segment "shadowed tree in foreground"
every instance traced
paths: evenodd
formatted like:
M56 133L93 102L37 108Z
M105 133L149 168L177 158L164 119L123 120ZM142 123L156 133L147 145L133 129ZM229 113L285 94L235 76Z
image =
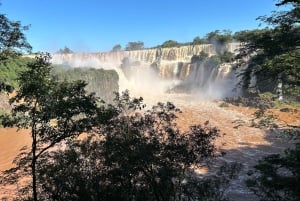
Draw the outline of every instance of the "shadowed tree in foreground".
M259 161L259 163L255 166L256 172L255 176L248 180L247 183L248 187L256 194L260 197L262 201L295 201L300 200L300 144L297 144L295 149L290 149L286 150L284 156L280 156L279 154L271 155ZM298 131L298 136L300 133Z
M66 82L68 81L59 82L52 80L51 73L52 68L49 62L50 57L49 54L40 54L33 62L28 64L27 69L20 74L18 79L19 83L19 88L15 96L10 100L13 104L12 117L2 121L5 126L16 126L20 129L30 129L32 144L29 153L23 152L18 161L18 167L7 171L10 175L25 170L24 174L29 174L32 178L31 188L33 201L39 200L37 174L39 159L51 148L68 139L71 139L84 132L89 132L94 124L98 113L101 113L103 108L97 106L97 98L92 94L87 94L85 90L86 83L82 81ZM14 182L14 178L17 174L8 179L8 182ZM101 123L101 118L97 120Z
M277 6L288 6L289 10L279 12L275 12L270 16L262 16L257 18L263 22L271 26L270 27L254 30L237 32L234 37L244 44L239 53L238 58L247 58L246 60L249 65L243 74L243 85L245 89L249 88L251 81L252 73L256 76L257 83L255 89L261 92L268 91L282 93L287 98L299 100L300 88L300 69L299 65L300 61L300 28L299 24L300 20L300 0L285 0L283 1L278 1Z
M91 135L83 140L69 142L67 149L52 152L40 162L39 177L44 199L57 200L83 200L87 201L94 200L146 200L166 201L171 200L227 200L225 193L230 181L236 174L240 168L238 164L225 165L215 177L202 178L194 169L204 165L216 155L216 148L213 141L221 134L216 127L193 125L187 132L181 132L176 125L176 113L181 111L171 103L159 103L147 111L142 103L142 99L130 98L128 93L124 91L123 95L116 94L115 109L119 115L111 119L104 125L98 128L98 134Z

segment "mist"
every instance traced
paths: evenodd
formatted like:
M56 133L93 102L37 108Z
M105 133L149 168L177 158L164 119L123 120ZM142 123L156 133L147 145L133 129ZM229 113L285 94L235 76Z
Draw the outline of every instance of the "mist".
M118 52L96 53L52 54L52 63L72 67L92 68L99 69L114 70L118 73L119 79L119 93L128 89L131 95L137 97L143 97L144 99L157 102L167 96L171 97L170 94L187 95L197 99L205 99L210 100L221 99L230 96L237 96L238 77L231 63L216 65L210 64L209 58L201 61L191 62L191 55L199 55L199 51L206 51L209 56L214 55L211 46L205 45L192 47L188 46L177 48L158 49L160 54L156 59L153 55L157 55L157 49L147 49L140 51L124 51ZM153 68L153 62L158 64Z
M160 77L156 71L150 67L150 65L146 63L142 63L137 66L131 66L125 69L121 67L122 62L113 60L107 61L103 61L96 56L91 54L87 55L75 54L53 54L51 62L54 64L61 65L73 68L81 67L82 68L90 68L110 70L114 70L118 73L119 79L119 92L129 90L130 94L135 97L142 97L147 100L152 101L159 101L159 97L163 96L169 89L175 86L178 81L174 80L166 80Z

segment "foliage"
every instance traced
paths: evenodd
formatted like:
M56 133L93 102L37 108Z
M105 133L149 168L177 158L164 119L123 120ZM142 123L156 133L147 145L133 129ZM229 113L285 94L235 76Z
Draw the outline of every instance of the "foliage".
M18 55L24 51L30 51L31 47L27 41L25 36L23 32L27 30L28 30L29 26L22 26L20 22L18 21L10 21L5 15L0 13L0 62L10 56Z
M41 54L32 62L27 64L27 69L21 72L18 79L19 84L19 88L15 97L10 100L14 104L12 114L14 118L7 122L6 126L16 126L21 129L24 128L30 128L31 132L32 144L30 152L20 157L18 164L18 168L14 168L7 171L9 178L7 181L13 183L17 177L14 173L17 171L23 170L32 177L31 191L33 200L38 200L36 171L39 167L37 166L39 158L51 148L64 140L76 137L83 132L88 132L92 127L98 113L102 111L97 106L97 100L93 94L87 94L85 90L86 83L82 81L69 82L65 81L61 82L56 81L51 78L51 72L52 68L49 62L50 57L49 54Z
M112 102L114 98L114 92L119 90L118 81L118 75L116 71L115 70L111 70L97 69L87 67L83 68L64 68L63 66L55 65L53 71L52 75L53 73L54 78L61 81L65 80L70 81L83 80L87 82L87 84L85 88L88 92L92 93L93 92L97 96L107 102Z
M138 41L136 42L128 42L128 43L125 48L126 51L140 50L144 49L144 42Z
M207 59L209 55L203 51L201 51L199 55L193 55L191 59L191 63L202 62L206 59Z
M221 30L217 30L212 32L211 32L206 35L206 40L210 43L214 44L215 48L216 54L222 54L227 49L226 45L233 40L232 34L230 30L226 30L220 31Z
M109 120L108 124L99 127L99 134L87 137L86 139L70 143L67 149L50 153L51 161L47 157L44 161L40 161L42 166L39 170L39 177L44 196L52 200L166 200L180 200L184 197L191 200L199 200L199 195L203 194L203 200L208 197L208 188L215 186L214 196L218 193L218 185L222 186L228 184L217 179L205 180L195 175L193 166L203 165L206 161L215 155L216 148L213 143L215 138L220 135L218 129L208 126L193 125L188 132L180 132L175 122L176 114L180 110L170 103L159 103L147 111L141 99L132 99L126 91L121 95L116 94L115 110L119 115ZM234 172L238 168L229 168L226 178L230 178L230 172ZM221 196L219 200L225 200L225 196ZM215 185L210 183L216 181Z
M0 80L1 86L5 87L6 85L6 91L13 91L11 90L17 87L17 78L18 74L26 68L26 64L32 60L30 58L22 57L9 57L1 62L0 63Z
M176 41L172 40L168 40L166 41L161 45L159 46L162 48L166 48L177 47L181 45Z
M12 65L12 58L18 56L25 51L29 52L31 49L31 47L27 41L25 36L23 32L28 30L28 26L22 26L20 22L16 21L10 21L5 15L0 13L0 92L3 91L11 92L15 86L15 82L14 79L16 78L15 73L16 67L13 63L14 69L10 70L10 65ZM6 60L9 59L9 61Z
M203 38L201 38L198 36L194 38L192 44L195 45L205 44L209 42L205 39Z
M179 47L189 45L198 45L211 43L215 45L216 47L216 53L218 54L226 50L226 46L228 43L233 41L233 36L230 30L225 30L221 31L219 30L215 30L217 31L210 32L204 37L202 38L198 36L197 36L192 40L194 41L185 42L181 42L181 43L174 40L168 40L166 41L162 44L155 47L153 48L164 48Z
M253 119L251 119L251 125L252 127L263 128L278 128L278 125L274 122L277 118L277 116L272 113L274 112L270 111L266 111L266 109L264 108L259 108L258 110L253 113L255 114L253 114L255 118Z
M285 155L281 157L279 154L267 156L262 160L255 166L257 173L254 177L248 180L247 183L248 187L256 194L260 197L262 201L295 201L300 199L300 146L298 143L295 149L291 150L291 149L286 150Z
M60 49L56 52L59 54L69 54L74 53L71 49L66 46L62 49Z
M221 62L224 63L232 62L234 58L234 53L230 52L225 50L224 52L219 55Z
M116 52L121 51L122 48L120 44L115 45L112 49L112 52Z
M271 28L265 28L261 30L243 31L235 34L235 38L241 41L245 45L241 49L238 58L242 58L250 56L249 64L244 76L244 86L246 89L249 85L249 74L254 73L257 78L257 89L260 91L270 91L274 93L280 80L283 84L283 90L285 97L297 100L299 99L300 85L300 69L298 64L300 63L299 49L300 41L299 12L300 2L297 0L293 0L289 1L281 1L276 5L280 6L290 4L289 11L276 12L270 17L264 16L257 18L271 25Z
M258 108L263 110L271 108L273 108L275 105L273 99L274 101L274 96L260 96L257 94L249 94L245 97L240 97L242 96L236 97L228 97L224 99L225 102L238 106L243 106L247 107Z
M211 43L217 43L221 45L225 45L227 43L231 42L233 40L232 33L230 30L224 30L222 31L218 30L214 30L216 31L209 32L206 36L207 41L209 41Z
M237 177L237 173L242 169L242 165L238 163L226 163L221 166L219 170L215 174L211 176L207 176L201 179L194 175L193 177L187 178L187 182L184 188L185 191L188 196L188 200L195 201L229 201L229 198L227 198L226 194L230 185L231 180Z
M11 119L12 118L10 113L3 109L0 109L0 128L2 125L6 125L7 124L6 120L9 119Z

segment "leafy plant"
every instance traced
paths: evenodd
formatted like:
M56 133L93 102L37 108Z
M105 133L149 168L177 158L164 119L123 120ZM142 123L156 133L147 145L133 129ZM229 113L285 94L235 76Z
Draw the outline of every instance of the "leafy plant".
M84 132L89 132L93 126L98 113L101 113L101 109L97 107L97 100L93 94L87 94L85 90L86 83L82 81L67 82L67 81L60 82L56 81L51 78L51 72L52 68L49 62L50 54L41 54L32 62L27 64L27 69L21 72L18 78L19 86L16 96L11 99L11 103L14 103L12 111L12 118L5 118L6 126L15 126L21 129L30 129L32 142L30 152L23 152L17 161L17 167L6 171L7 177L6 182L10 183L14 183L16 179L27 174L31 176L32 182L29 189L27 188L28 192L32 192L32 199L36 201L40 199L38 193L38 184L37 175L39 159L51 148L65 140L73 138Z
M196 176L195 167L202 165L216 155L216 149L213 143L215 138L219 136L219 131L216 127L195 125L191 126L189 131L181 133L175 123L176 113L181 111L171 103L159 103L146 111L141 98L131 98L127 91L121 95L116 93L115 106L118 115L109 120L107 124L99 127L99 133L92 135L83 140L69 143L66 150L53 151L42 161L39 176L42 191L45 198L50 198L54 200L160 200L182 200L183 198L193 200L218 198L218 200L226 200L225 192L229 182L239 169L239 165L231 165L225 166L216 177L204 179Z
M298 143L294 149L290 149L286 150L284 156L280 156L279 154L271 155L266 157L262 160L255 166L256 172L253 177L247 181L247 185L254 193L260 197L262 201L295 201L300 199L300 146Z

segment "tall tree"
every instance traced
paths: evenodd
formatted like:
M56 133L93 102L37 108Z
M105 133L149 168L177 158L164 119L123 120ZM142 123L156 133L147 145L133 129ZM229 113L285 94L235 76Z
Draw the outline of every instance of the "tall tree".
M30 45L27 41L25 36L23 32L27 30L28 30L29 26L22 26L20 22L18 21L12 21L8 19L5 15L0 13L0 62L4 59L8 57L8 56L17 55L25 51L29 51L31 50L31 46Z
M239 56L252 56L249 67L251 72L253 69L258 78L258 83L266 80L277 85L279 75L283 85L283 89L286 95L290 94L299 100L300 88L300 69L299 65L300 61L300 28L299 24L300 20L300 0L279 0L277 6L289 5L289 10L280 12L276 12L272 15L259 17L259 18L273 27L266 29L239 33L239 36L245 44ZM300 171L300 146L298 142L294 149L290 149L286 150L284 155L274 154L266 157L259 161L255 167L256 171L252 178L247 181L248 187L264 201L295 201L300 199L300 185L299 181ZM300 136L299 128L287 129L284 133L289 133L297 143Z
M59 82L52 79L51 72L52 68L49 62L50 57L49 54L41 54L32 62L27 65L27 69L20 73L18 80L19 82L19 89L15 97L10 100L14 105L12 113L15 118L10 121L6 121L6 126L16 126L21 129L26 128L30 128L32 141L30 152L27 156L23 158L23 161L30 161L29 167L32 180L32 199L35 201L39 200L37 185L37 166L39 158L51 148L67 139L73 138L84 132L88 132L93 127L93 120L97 115L98 110L97 103L97 98L92 94L87 94L85 90L86 83L82 81L68 82L67 81ZM26 163L21 165L27 165ZM26 169L26 167L20 167Z
M126 51L139 50L144 49L144 42L138 41L136 42L128 42L128 44L127 44L125 49Z
M220 44L220 45L224 45L229 42L231 42L232 38L232 34L230 30L225 30L221 31L219 30L215 30L215 31L208 33L206 36L207 41L209 41L211 43L216 43L216 42Z
M171 103L159 103L148 110L144 110L145 106L141 99L131 98L126 91L121 95L117 94L114 107L118 114L105 125L99 129L99 134L81 141L71 143L67 150L61 150L53 154L53 160L44 164L39 175L43 185L44 195L53 200L84 200L89 201L100 200L163 201L173 200L178 201L184 198L188 200L227 200L219 191L220 186L224 187L224 181L228 182L230 172L234 175L239 167L235 165L230 166L230 171L226 171L226 179L205 179L196 177L193 168L203 165L217 153L213 142L219 134L219 130L215 127L195 125L190 127L189 132L180 132L175 122L177 112L181 112Z
M165 48L178 47L180 44L176 41L172 40L168 40L164 42L160 47Z
M249 74L254 73L257 78L257 89L261 91L269 91L276 92L277 86L283 85L282 89L285 95L291 98L299 98L300 88L300 69L299 65L300 61L300 29L299 25L300 17L300 4L299 0L281 0L276 6L290 5L288 11L275 12L272 16L260 16L258 19L272 26L260 30L246 31L241 31L234 36L244 44L240 51L239 58L244 58L242 57L250 58L249 65L245 73L244 86L247 88L250 82L248 78L250 77Z
M112 49L112 52L116 52L121 51L122 48L120 44L115 45Z
M208 43L208 41L207 40L203 38L203 39L198 36L194 38L192 44L194 45L198 45Z
M69 54L74 52L72 50L66 46L62 49L58 49L60 50L56 53L63 54Z
M21 54L21 53L25 51L29 52L31 51L31 47L29 43L27 41L25 36L23 32L27 30L28 30L29 26L22 26L20 22L16 21L12 21L8 19L5 15L0 13L0 63L2 63L7 60L6 59L10 57L14 57ZM6 80L0 80L0 92L3 91L11 91L12 87L10 83L9 82L8 84Z

